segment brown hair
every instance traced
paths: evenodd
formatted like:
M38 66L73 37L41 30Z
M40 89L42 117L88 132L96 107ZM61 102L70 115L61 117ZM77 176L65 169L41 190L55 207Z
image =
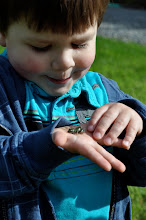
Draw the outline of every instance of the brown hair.
M43 31L48 29L48 28L55 32L71 34L83 31L91 25L93 25L96 20L99 26L101 22L106 8L108 4L109 0L1 0L1 4L0 21L0 32L5 33L7 32L9 26L14 22L20 22L22 19L27 23L28 27L33 29L37 31Z

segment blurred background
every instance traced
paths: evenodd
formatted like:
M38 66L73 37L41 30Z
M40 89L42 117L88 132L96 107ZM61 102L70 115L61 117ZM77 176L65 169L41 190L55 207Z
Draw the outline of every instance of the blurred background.
M108 7L106 12L102 23L98 30L97 35L97 52L95 61L92 66L91 70L102 73L104 75L108 78L111 78L116 81L121 89L122 90L146 104L146 0L112 0ZM146 188L138 187L134 187L128 186L129 190L132 201L132 220L146 220Z
M112 3L120 4L126 7L134 8L138 9L136 8L145 9L146 9L146 1L144 0L111 0Z

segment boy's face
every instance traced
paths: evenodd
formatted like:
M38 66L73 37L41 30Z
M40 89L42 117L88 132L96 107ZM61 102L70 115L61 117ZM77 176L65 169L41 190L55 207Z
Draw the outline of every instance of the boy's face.
M23 23L13 23L10 27L6 36L5 37L5 41L7 48L7 52L10 62L15 69L20 75L26 79L36 83L40 87L49 94L53 96L59 96L65 94L80 78L84 76L89 69L95 58L96 43L97 23L95 26L91 26L84 32L76 34L69 36L65 34L61 34L53 33L49 30L44 32L39 33L34 31L30 29Z

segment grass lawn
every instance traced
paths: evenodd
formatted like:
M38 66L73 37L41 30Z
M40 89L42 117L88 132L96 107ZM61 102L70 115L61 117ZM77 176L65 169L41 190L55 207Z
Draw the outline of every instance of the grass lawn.
M91 70L94 71L99 72L106 76L107 78L111 78L117 82L119 86L124 92L129 94L146 104L146 45L144 46L134 43L126 43L119 41L115 40L105 39L101 37L97 37L97 53L96 58L92 66ZM146 220L146 209L145 211L146 203L146 188L138 187L129 187L130 195L131 195L132 203L133 220Z
M122 90L127 93L140 100L146 104L146 44L145 46L134 43L126 43L119 41L115 40L105 39L101 37L97 37L97 53L95 61L93 65L92 66L91 70L99 72L106 76L108 78L110 78L116 81Z
M0 46L0 54L1 54L4 48Z
M146 104L146 45L144 46L134 43L126 43L119 41L115 40L105 39L101 37L97 37L97 53L95 61L91 69L93 71L99 72L106 76L106 77L111 78L116 81L122 90L127 93L140 100ZM129 187L129 189L132 201L133 213L133 220L146 220L146 213L145 209L146 205L146 189L141 187L140 188L136 187ZM0 53L4 49L0 47Z

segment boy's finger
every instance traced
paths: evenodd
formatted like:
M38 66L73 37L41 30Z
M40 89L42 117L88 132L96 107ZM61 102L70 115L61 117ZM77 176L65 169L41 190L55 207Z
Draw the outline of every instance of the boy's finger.
M116 140L119 136L125 129L128 125L129 124L130 116L128 116L126 117L123 112L122 114L120 114L114 122L107 134L105 135L104 140L104 144L108 145L112 145Z
M143 129L139 129L139 124L135 123L133 120L131 121L130 122L126 129L126 133L124 138L123 141L122 145L128 148L126 149L129 149L131 144L132 144L135 139L136 135L140 132L138 131Z
M123 140L119 138L116 138L112 144L111 146L121 148L123 148ZM100 140L98 140L98 143L103 146L104 145L105 145L104 137Z
M114 114L112 109L110 110L109 110L106 112L105 113L99 121L96 128L95 129L93 134L94 138L98 140L98 139L103 137L107 131L111 126L114 122L118 116L119 112L117 111L114 112Z
M102 168L107 171L110 171L112 167L113 168L122 173L126 170L126 169L125 165L102 147L99 145L92 147L87 147L87 149L81 149L80 154L86 157L98 165Z
M102 168L107 171L110 171L112 167L110 163L105 159L99 151L99 148L97 151L94 147L88 146L82 148L80 148L79 153L79 154L84 156L86 157L96 164Z
M103 105L105 106L100 107L93 112L95 113L93 113L91 118L88 122L87 129L88 131L93 132L98 122L103 115L108 109L108 105Z
M110 153L103 148L104 147L99 146L95 148L97 149L96 150L109 162L112 167L122 173L126 170L126 168L124 164L116 158Z

